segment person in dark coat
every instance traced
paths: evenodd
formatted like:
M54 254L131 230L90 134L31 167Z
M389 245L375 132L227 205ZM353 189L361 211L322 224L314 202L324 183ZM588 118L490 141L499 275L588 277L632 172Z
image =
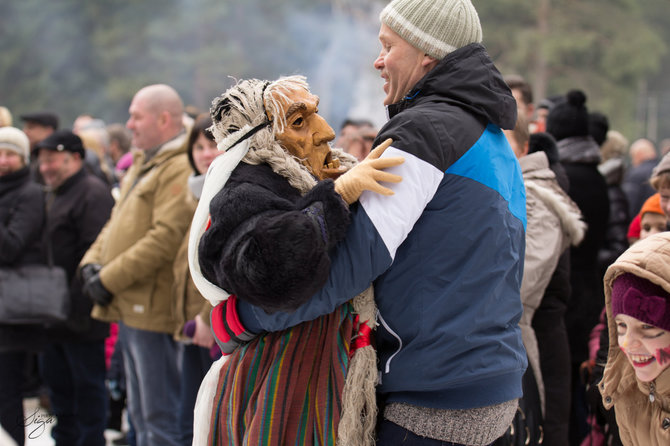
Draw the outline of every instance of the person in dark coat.
M42 188L31 180L29 164L29 140L21 130L11 127L2 127L0 131L0 267L4 268L30 264L44 264L44 259L39 245L44 222L44 200ZM38 351L44 341L44 333L39 325L12 325L0 324L0 426L21 446L25 443L23 402L24 368L28 354ZM22 296L7 296L3 295L0 299L11 297L19 300Z
M656 192L649 182L653 170L659 161L655 145L648 139L642 138L633 142L630 147L629 152L631 160L631 165L627 171L622 184L622 187L628 199L629 205L629 214L632 216L637 215L646 199Z
M54 263L66 269L70 285L71 311L66 325L49 328L50 343L46 346L40 361L44 380L47 385L57 423L51 431L57 445L105 446L107 391L105 385L105 368L104 341L109 331L108 324L90 318L92 303L82 292L82 279L76 273L79 262L108 219L114 202L107 186L102 181L86 172L83 164L84 148L80 138L68 130L58 130L37 145L39 168L48 189L46 200L47 218L44 243L50 243L53 250Z
M601 159L598 145L589 133L589 121L585 94L577 89L567 93L565 101L552 108L547 119L547 132L556 138L561 163L564 167L570 183L569 195L579 207L588 226L586 236L579 246L571 248L570 261L570 282L572 292L566 315L566 323L570 344L572 368L573 408L571 427L571 444L578 444L587 433L586 418L586 405L584 401L584 389L579 376L579 365L588 358L588 342L590 331L598 322L599 315L604 304L602 283L598 268L598 251L603 245L608 223L610 207L606 181L597 169Z
M571 362L568 336L565 319L570 293L570 248L566 248L560 256L557 265L545 290L540 305L533 316L532 325L536 335L540 357L540 368L544 382L546 403L544 422L544 445L549 446L562 446L567 444L571 400L570 395L571 384L570 371ZM569 180L563 166L560 162L558 150L555 139L549 133L539 132L530 135L529 146L529 153L541 151L547 155L549 166L556 176L559 186L567 193L569 189Z

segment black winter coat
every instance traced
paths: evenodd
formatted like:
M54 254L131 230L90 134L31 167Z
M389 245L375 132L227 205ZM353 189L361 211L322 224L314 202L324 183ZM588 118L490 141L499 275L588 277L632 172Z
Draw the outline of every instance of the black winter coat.
M588 340L591 329L597 324L600 313L604 305L603 286L598 267L598 253L604 243L609 217L609 200L606 181L597 168L599 161L599 150L594 141L586 138L573 138L559 141L559 150L570 184L569 195L578 206L582 213L587 226L587 232L579 246L571 248L570 263L571 296L566 317L566 324L570 341L570 350L573 363L580 363L588 358ZM568 162L565 158L565 153L573 155ZM585 156L583 161L578 158L581 152ZM593 158L594 151L597 158Z
M335 191L332 180L320 181L303 196L289 184L288 180L272 171L268 164L250 165L242 162L234 170L223 188L210 202L211 226L204 234L199 245L199 259L203 274L208 280L240 298L269 311L296 309L322 287L328 277L330 266L329 250L344 237L349 221L349 208Z
M98 178L81 169L55 190L47 195L47 226L45 242L51 241L54 255L54 263L62 267L66 270L70 284L71 312L67 324L63 327L54 327L50 330L53 338L64 341L79 340L103 340L108 334L109 328L108 324L90 318L92 303L82 292L82 283L76 272L80 261L109 218L114 202L108 187Z
M30 264L40 264L44 263L40 240L44 223L44 196L41 186L32 182L29 168L25 167L17 171L0 177L0 267L9 267ZM44 344L44 333L42 327L34 325L0 325L0 351L37 350Z

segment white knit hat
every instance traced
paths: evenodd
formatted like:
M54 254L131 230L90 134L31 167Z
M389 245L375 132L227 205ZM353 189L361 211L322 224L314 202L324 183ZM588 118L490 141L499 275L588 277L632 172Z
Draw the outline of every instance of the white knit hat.
M472 43L482 43L482 30L478 15L470 0L394 0L381 11L380 20L413 46L439 61L452 51Z
M14 151L24 158L25 165L29 165L30 144L28 138L23 131L14 127L8 127L0 127L0 149L6 149Z

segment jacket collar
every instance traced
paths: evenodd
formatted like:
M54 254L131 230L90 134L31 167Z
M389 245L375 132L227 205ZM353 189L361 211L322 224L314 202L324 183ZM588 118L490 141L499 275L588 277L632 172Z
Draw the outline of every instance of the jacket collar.
M68 178L59 186L53 191L57 195L62 195L71 189L78 183L85 178L87 174L83 166L74 174Z
M183 131L172 139L164 143L156 149L155 154L150 159L146 160L147 152L140 150L135 150L133 154L133 165L140 165L140 174L145 173L168 159L172 157L186 152L187 134Z
M0 177L0 195L3 195L9 191L19 187L30 180L30 168L26 166L16 171Z

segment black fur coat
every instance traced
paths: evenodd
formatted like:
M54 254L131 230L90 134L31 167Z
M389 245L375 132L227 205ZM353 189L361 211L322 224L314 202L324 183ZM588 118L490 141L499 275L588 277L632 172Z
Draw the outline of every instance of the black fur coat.
M211 226L205 231L199 246L199 261L203 274L208 280L238 297L269 312L294 310L321 288L327 279L330 265L329 250L344 237L349 221L349 208L336 191L332 180L319 181L314 188L303 196L283 177L277 174L266 164L250 165L242 162L234 170L225 185L210 202Z

